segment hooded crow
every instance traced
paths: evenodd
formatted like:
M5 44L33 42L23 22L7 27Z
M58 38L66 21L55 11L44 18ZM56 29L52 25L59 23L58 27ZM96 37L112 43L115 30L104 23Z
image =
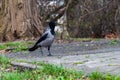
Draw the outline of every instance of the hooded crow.
M42 49L41 50L41 53L43 56L42 47L47 47L48 48L48 52L49 52L48 56L52 56L50 50L50 48L53 42L55 37L55 33L54 29L56 24L55 25L55 21L50 21L48 25L48 27L45 32L44 32L40 38L35 44L32 48L29 49L29 51L33 51L37 49L38 48Z

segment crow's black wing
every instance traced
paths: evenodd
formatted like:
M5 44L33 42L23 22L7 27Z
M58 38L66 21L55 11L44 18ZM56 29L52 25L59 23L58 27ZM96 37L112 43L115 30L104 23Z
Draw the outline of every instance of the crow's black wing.
M44 33L46 34L43 34L40 38L35 44L36 45L47 38L48 33Z

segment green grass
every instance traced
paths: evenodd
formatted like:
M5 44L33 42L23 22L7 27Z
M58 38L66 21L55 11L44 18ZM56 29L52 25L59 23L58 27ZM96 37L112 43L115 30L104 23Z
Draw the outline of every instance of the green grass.
M112 75L108 73L104 74L101 73L96 71L96 72L91 73L89 76L90 80L120 80L120 75Z
M115 76L108 74L102 74L98 72L94 72L89 75L91 76L85 77L84 78L82 77L77 78L76 76L72 75L74 74L64 76L64 74L62 75L55 75L57 74L53 75L48 74L48 75L44 72L40 71L42 70L38 70L30 71L27 70L23 72L12 72L4 73L0 76L2 76L1 80L120 80L120 77L119 76ZM67 71L66 73L68 73Z
M43 69L38 69L30 71L32 70L28 70L20 71L19 70L12 72L4 72L4 70L1 74L1 80L73 80L82 78L83 73L81 72L77 72L73 70L68 70L61 66L59 66L59 67L54 65L41 63L41 66L43 66Z
M42 69L38 69L30 71L31 70L25 70L21 72L22 71L7 72L3 72L1 75L1 80L120 80L120 76L118 76L107 74L103 74L99 72L94 72L90 74L87 76L86 76L81 72L72 70L68 70L62 67L59 67L54 65L46 64L41 65L45 68Z
M6 57L4 56L0 56L0 71L4 70L5 69L9 67L10 67L10 60ZM2 70L1 70L1 69L2 69Z
M113 40L109 42L110 45L114 45L118 44L118 40Z
M10 69L8 68L13 66L6 67L6 69L4 69L4 72L3 70L1 71L0 72L0 80L120 80L120 75L102 74L104 73L97 72L97 71L87 75L87 76L82 72L81 71L69 70L63 67L64 66L59 66L48 64L43 63L39 62L32 62L32 64L36 64L41 66L44 68L40 69L37 69L33 70L23 69L21 72L21 69L17 68L16 70L8 71L5 70L8 69ZM10 59L9 59L4 56L0 56L0 65L6 64L7 65L9 64L10 66Z
M0 44L0 50L10 49L14 49L11 51L15 52L24 51L22 50L27 50L29 44L30 45L34 42L8 42L6 43Z
M4 56L0 56L0 63L2 63L6 64L10 61L9 60L8 58Z
M6 57L4 56L0 56L0 65L4 65L2 64L6 65L9 64L10 60Z
M85 62L77 62L73 63L77 65L78 64L83 64Z

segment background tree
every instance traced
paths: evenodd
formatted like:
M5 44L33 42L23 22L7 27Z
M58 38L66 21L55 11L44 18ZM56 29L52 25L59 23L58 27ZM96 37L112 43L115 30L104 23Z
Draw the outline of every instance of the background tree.
M119 25L120 17L120 8L119 10L120 6L120 1L118 0L65 0L67 1L71 1L71 2L67 10L67 20L68 24L67 29L71 37L97 37L102 38L100 37L105 37L105 35L112 33L119 35L118 34L119 30L120 32L120 23Z

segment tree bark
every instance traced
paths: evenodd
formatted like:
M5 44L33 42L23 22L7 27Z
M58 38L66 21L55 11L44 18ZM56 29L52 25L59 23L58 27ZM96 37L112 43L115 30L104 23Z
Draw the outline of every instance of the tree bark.
M40 11L37 3L37 0L1 0L0 3L0 23L1 21L0 26L0 40L2 41L6 41L15 40L21 38L25 38L26 36L29 37L36 37L42 33L43 32L43 28L40 18L39 20L40 14L39 16Z

